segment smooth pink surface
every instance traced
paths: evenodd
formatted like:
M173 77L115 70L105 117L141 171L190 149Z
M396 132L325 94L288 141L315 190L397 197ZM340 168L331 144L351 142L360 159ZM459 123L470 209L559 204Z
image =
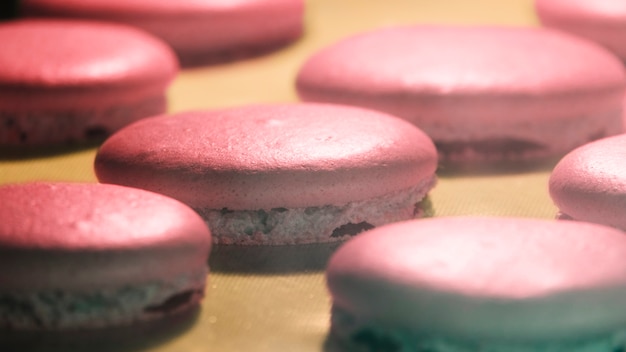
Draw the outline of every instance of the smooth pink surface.
M163 95L167 87L178 71L178 64L172 51L161 41L143 32L127 26L83 21L37 20L20 20L0 23L0 108L20 111L54 109L71 107L76 108L98 107L139 101Z
M512 218L461 218L424 219L388 225L360 234L339 249L330 260L327 272L328 285L335 304L366 320L449 338L491 339L511 342L525 340L554 340L611 332L622 328L626 322L626 236L620 231L599 225L576 222Z
M283 44L299 37L303 33L304 0L204 0L160 1L143 0L121 1L93 0L26 0L21 2L22 12L26 15L97 19L124 23L139 27L161 38L170 44L180 56L183 62L201 60L202 56L220 55L224 52L242 49L243 50Z
M609 135L619 132L621 103L626 82L622 63L607 51L592 43L555 31L536 28L429 26L422 25L381 29L349 38L321 50L304 63L298 75L296 84L302 100L351 104L381 110L406 119L424 130L436 142L466 142L498 139L525 141L541 145L550 153L565 150L588 140L594 135Z
M562 212L574 219L599 223L612 226L626 230L626 162L626 135L623 134L594 142L581 147L566 155L555 167L550 178L549 188L552 199Z
M54 285L59 288L59 282L75 287L82 287L109 281L113 286L122 283L144 282L200 269L205 266L211 244L211 235L203 221L194 211L178 201L150 192L113 185L58 183L25 183L0 187L0 265L3 269L0 273L0 286L4 289Z
M383 114L357 108L318 104L294 104L290 105L259 105L212 111L189 112L147 119L123 129L108 139L99 150L95 162L95 170L100 182L123 184L167 194L194 207L217 209L248 210L281 207L301 207L345 204L351 201L368 199L411 187L433 177L437 164L436 151L430 139L419 130L402 120Z
M605 46L617 54L626 61L626 43L623 39L626 34L626 2L619 0L536 0L536 8L538 16L544 25L568 31L597 42Z

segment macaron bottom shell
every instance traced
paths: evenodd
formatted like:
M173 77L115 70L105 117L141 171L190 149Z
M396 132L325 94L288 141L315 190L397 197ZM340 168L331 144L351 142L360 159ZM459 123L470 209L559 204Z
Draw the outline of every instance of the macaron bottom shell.
M166 96L155 96L140 100L132 104L104 107L98 107L91 109L78 109L70 107L64 110L16 112L8 111L0 111L0 148L12 148L16 147L79 143L94 141L101 141L109 135L125 126L142 118L163 113L166 109Z
M236 244L241 245L278 245L335 242L347 239L361 232L384 224L427 216L432 214L431 204L425 199L427 193L436 182L434 177L412 188L361 201L356 201L341 205L330 205L301 208L275 208L267 210L233 211L226 208L220 210L210 209L195 209L206 221L211 230L214 242L224 245Z
M420 334L410 330L391 326L361 317L335 305L332 308L331 331L325 343L325 352L331 352L350 351L359 352L375 351L380 352L405 351L458 352L471 352L487 350L497 352L506 352L510 351L521 352L554 351L583 352L607 352L620 351L626 348L626 344L623 331L611 332L585 339L564 341L549 341L537 342L529 344L510 342L477 341L451 338L447 336Z

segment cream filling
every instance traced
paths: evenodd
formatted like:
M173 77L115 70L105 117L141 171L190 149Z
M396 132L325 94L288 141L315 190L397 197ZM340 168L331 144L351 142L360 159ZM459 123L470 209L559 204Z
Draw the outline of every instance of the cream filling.
M413 187L378 197L352 202L342 205L328 205L316 207L296 208L275 208L268 210L247 210L235 211L227 209L195 209L205 220L211 231L214 242L220 244L287 244L331 242L344 240L362 231L389 223L432 215L428 202L422 202L427 193L437 181L434 176Z

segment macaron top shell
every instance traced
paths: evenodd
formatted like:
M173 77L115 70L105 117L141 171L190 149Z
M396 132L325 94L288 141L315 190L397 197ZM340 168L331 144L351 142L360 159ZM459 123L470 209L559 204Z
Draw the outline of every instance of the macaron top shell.
M29 183L0 186L0 254L0 263L3 268L0 278L2 289L44 286L58 280L70 286L87 286L109 281L112 285L123 282L154 280L172 273L198 270L205 271L206 263L211 244L211 235L204 222L192 209L177 201L155 193L115 185L60 183ZM68 272L61 273L66 266L74 275L67 278Z
M74 100L78 103L89 94L96 95L102 100L112 94L122 102L140 96L161 95L178 71L178 64L172 51L164 43L148 34L128 26L97 22L50 20L18 20L0 24L0 93L0 106L9 105L25 93L40 93L46 101L45 93L53 95L50 101L57 97L59 93L73 94ZM39 100L38 104L46 104Z
M360 96L375 99L406 99L418 97L425 99L438 96L516 98L526 103L539 98L544 105L554 99L551 115L560 116L562 110L581 109L580 103L571 104L571 100L582 99L593 109L614 107L615 97L606 98L607 94L623 92L625 81L622 63L607 51L594 44L563 33L541 28L436 26L421 25L415 26L385 28L347 38L316 53L302 66L297 79L297 87L303 100L315 100L319 90L340 96ZM550 118L529 113L524 119ZM487 110L475 116L479 121L481 115L494 119ZM559 103L563 96L570 96L569 104Z
M195 207L240 209L266 209L278 207L303 207L345 203L379 196L411 187L433 178L437 163L437 155L433 144L425 134L405 121L380 113L357 108L318 104L295 104L291 105L260 105L212 111L199 111L152 118L133 124L110 137L103 145L96 156L95 170L100 182L121 183L164 193Z
M27 16L35 16L94 19L125 23L138 27L159 37L165 41L176 51L183 66L193 66L201 64L212 63L266 51L282 46L300 37L303 31L304 0L197 0L165 1L133 0L129 1L81 0L58 1L54 0L25 0L20 2L21 13Z
M535 4L538 17L544 25L561 29L597 42L611 50L625 61L626 57L626 45L622 39L626 33L626 3L620 0L598 0L594 1L576 0L537 0Z
M626 3L620 0L597 0L593 1L579 0L536 0L536 6L540 16L544 16L578 24L597 24L605 26L613 26L626 27L624 21L626 18Z
M626 162L626 135L622 134L593 142L576 149L564 157L555 167L550 177L549 188L552 199L562 212L575 219L605 224L626 230Z
M203 0L183 0L175 2L164 0L151 1L147 0L114 1L100 0L66 0L62 2L46 0L24 0L20 6L28 11L55 10L70 14L93 13L98 13L103 16L116 15L120 17L147 16L160 15L164 16L189 15L208 12L216 13L233 11L233 9L241 10L247 8L254 8L259 5L266 6L274 6L287 5L301 2L292 0L213 0L209 1Z
M626 236L618 230L594 224L529 219L463 217L429 219L392 224L360 234L339 249L330 260L327 272L328 285L336 305L362 317L386 324L417 329L421 332L461 339L500 341L552 341L559 338L570 339L610 332L621 329L626 322L624 299L626 292Z

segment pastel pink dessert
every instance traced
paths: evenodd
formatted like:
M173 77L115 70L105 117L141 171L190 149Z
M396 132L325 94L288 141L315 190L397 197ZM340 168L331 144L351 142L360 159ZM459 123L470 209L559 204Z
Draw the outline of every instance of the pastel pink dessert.
M223 61L264 52L289 44L299 38L303 34L304 0L182 0L176 1L156 0L24 0L20 2L21 13L27 16L78 18L118 22L136 26L161 38L173 48L184 66L192 66Z
M98 140L128 124L145 117L166 112L166 89L178 71L178 65L174 54L163 42L141 31L122 25L76 21L42 20L21 20L0 23L0 116L0 147L45 145Z
M294 104L290 105L259 105L212 111L198 111L151 118L132 125L111 136L101 147L95 159L95 171L100 182L121 184L162 193L188 204L205 218L218 244L288 244L339 241L369 228L392 222L422 216L424 211L422 201L435 182L437 155L433 143L423 132L406 122L388 115L357 108L318 104Z
M579 220L603 224L626 230L626 165L623 160L626 156L626 135L622 134L593 142L576 149L564 157L556 166L552 172L549 183L549 189L552 199L560 210L559 218Z
M392 224L366 232L344 244L332 257L327 268L327 282L333 301L332 322L329 343L350 351L530 351L610 352L625 349L624 330L626 319L626 236L616 229L594 224L531 219L466 217L462 218L436 218Z
M197 307L203 296L207 274L207 261L211 245L211 235L201 218L192 210L180 202L151 192L114 185L58 183L27 183L7 185L0 187L0 276L0 332L47 331L57 332L102 329L153 321L185 312Z
M624 61L626 61L626 44L623 39L626 35L626 2L619 0L596 0L592 1L580 0L536 0L535 4L537 13L542 24L551 27L566 31L576 35L596 42L604 46L620 57Z
M606 50L584 40L551 30L534 28L433 26L422 25L381 29L348 38L321 50L304 63L297 77L296 86L302 100L356 105L386 112L406 119L426 132L435 143L444 162L461 162L544 159L564 154L575 147L595 139L622 132L621 104L626 82L621 62Z

